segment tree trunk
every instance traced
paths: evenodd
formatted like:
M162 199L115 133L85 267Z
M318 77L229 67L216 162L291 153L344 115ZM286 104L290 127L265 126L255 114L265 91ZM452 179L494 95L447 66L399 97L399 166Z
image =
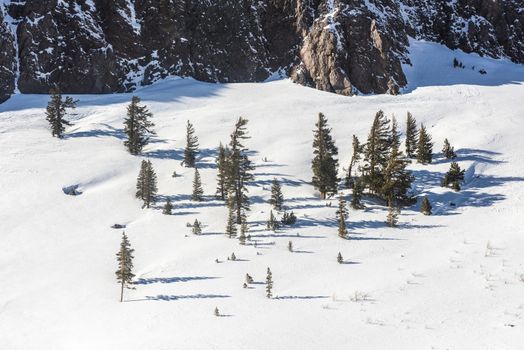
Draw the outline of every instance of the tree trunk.
M120 302L123 302L123 296L124 286L124 282L122 278L121 287L121 291Z

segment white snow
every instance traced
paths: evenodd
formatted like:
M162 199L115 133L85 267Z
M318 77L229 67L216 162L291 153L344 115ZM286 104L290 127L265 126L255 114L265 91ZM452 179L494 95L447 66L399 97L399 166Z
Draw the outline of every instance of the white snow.
M47 95L16 95L0 106L0 194L0 281L0 349L18 350L121 349L261 349L520 349L524 341L524 236L522 230L524 223L524 117L524 67L449 50L433 44L412 41L410 83L405 95L344 97L296 85L287 80L256 84L207 84L188 79L168 79L135 92L153 113L158 135L140 158L129 155L123 145L122 123L131 94L76 96L81 102L65 140L52 139L44 114ZM336 201L320 201L309 184L312 134L318 111L327 115L339 148L341 167L349 163L352 133L364 141L377 109L396 116L403 127L407 110L428 127L438 153L446 136L458 151L460 167L468 169L468 180L459 194L438 186L450 163L437 156L433 165L413 165L417 194L430 196L435 216L421 216L416 205L402 212L399 229L384 227L385 209L368 201L366 211L350 211L349 228L353 240L338 239L334 222ZM251 138L246 144L254 153L256 179L249 191L254 204L249 219L257 246L242 246L224 235L226 209L211 197L215 189L214 158L219 141L226 142L236 119L241 115L248 118ZM160 209L141 209L141 203L133 197L140 161L147 156L153 163L159 179L159 194L171 197L176 207L174 216L163 215ZM126 303L118 303L119 291L114 274L121 231L109 228L115 223L124 224L135 252L136 289L125 292ZM202 151L198 161L208 201L196 204L189 200L193 171L180 166L187 119L195 125ZM296 227L272 233L264 230L269 211L269 185L274 176L283 180L286 205L300 217ZM254 284L252 289L242 289L246 272L262 283L268 266L273 270L275 300L265 299L264 284ZM197 218L205 224L203 236L193 236L186 224ZM486 69L486 76L470 69L453 69L451 61L455 56L467 66ZM79 196L66 196L61 189L78 184ZM337 265L336 256L339 251L350 264ZM225 260L233 252L242 261L232 262ZM214 307L230 317L213 317ZM288 241L293 241L296 253L287 252ZM182 177L170 177L175 169Z

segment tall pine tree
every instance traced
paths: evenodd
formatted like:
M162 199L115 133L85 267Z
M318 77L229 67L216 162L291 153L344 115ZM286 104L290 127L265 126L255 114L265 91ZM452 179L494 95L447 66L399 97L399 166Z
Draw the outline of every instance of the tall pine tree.
M226 180L226 187L228 191L232 193L232 204L236 212L236 223L241 224L242 217L246 211L249 211L249 199L247 195L247 184L255 178L251 172L255 169L248 156L248 149L243 145L243 141L249 138L246 127L248 120L240 117L236 124L229 143L230 151L227 163Z
M275 177L272 182L270 204L272 205L274 209L280 212L283 208L283 204L284 198L281 190L281 186L279 182Z
M132 280L135 276L132 271L133 269L133 255L134 249L131 249L130 243L127 236L124 231L122 235L122 239L119 251L116 255L117 256L118 268L115 274L116 274L117 282L121 284L120 301L121 303L123 300L123 296L124 288L129 288L129 286L132 282Z
M345 183L345 184L347 188L351 188L353 186L353 182L352 175L354 166L355 166L360 159L360 157L362 150L362 145L361 145L359 140L356 135L352 135L352 148L353 150L352 155L349 166L347 172Z
M390 154L387 165L384 172L384 181L381 193L382 193L383 198L394 201L394 203L401 204L413 204L413 198L409 193L414 177L406 168L410 161L404 157L403 153L397 147L393 147Z
M137 191L135 196L143 201L143 207L149 208L151 204L155 202L155 196L157 193L157 178L153 168L150 160L142 160L141 167L137 181L136 187Z
M376 113L364 150L364 164L362 169L363 173L362 179L365 185L370 191L373 194L381 194L381 191L384 184L384 173L388 162L390 150L391 136L389 124L391 123L382 110Z
M193 184L192 197L191 197L193 201L202 201L203 197L203 191L200 174L197 168L195 166Z
M326 117L320 112L318 118L314 132L313 150L314 148L314 157L312 163L313 177L312 182L315 188L319 190L321 199L325 199L328 192L329 193L337 193L337 186L338 180L337 176L338 170L338 160L335 158L338 154L338 150L331 135L331 130L328 126Z
M352 191L351 206L354 209L362 209L365 207L364 206L361 201L362 197L363 187L362 181L359 179L355 180L357 181L353 181Z
M433 144L431 141L431 137L423 124L421 124L417 146L417 162L423 164L428 164L432 162L432 154Z
M405 143L406 153L407 157L411 158L415 158L417 153L417 144L418 136L417 123L415 119L409 111L407 114L406 137Z
M186 126L186 145L184 151L184 155L183 164L187 167L195 167L196 156L198 152L198 148L199 146L198 142L198 138L195 134L194 128L188 119Z
M133 96L130 104L127 108L127 117L124 121L124 131L128 138L124 143L130 153L134 155L137 155L141 153L144 146L148 144L150 137L156 135L152 128L155 125L150 120L153 114L149 112L146 106L139 105L140 101L140 97Z
M46 110L46 120L50 123L52 135L54 137L63 138L63 134L65 130L65 126L71 126L72 124L68 121L65 118L67 114L67 108L75 109L77 101L74 101L71 97L67 97L63 100L59 88L53 88L50 92L50 100L48 103Z
M273 284L272 273L269 267L267 268L266 285L266 297L270 299L271 297L272 299L272 294Z
M226 200L227 194L227 180L229 153L229 148L226 146L225 148L220 142L218 156L216 161L217 167L217 184L216 195L218 199L222 200Z

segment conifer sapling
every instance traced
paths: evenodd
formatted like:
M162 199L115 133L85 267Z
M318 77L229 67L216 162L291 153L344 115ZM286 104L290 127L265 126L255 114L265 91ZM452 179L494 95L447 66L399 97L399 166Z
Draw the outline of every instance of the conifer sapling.
M420 210L424 215L431 215L432 213L432 207L429 200L427 196L425 196L422 201L421 207Z

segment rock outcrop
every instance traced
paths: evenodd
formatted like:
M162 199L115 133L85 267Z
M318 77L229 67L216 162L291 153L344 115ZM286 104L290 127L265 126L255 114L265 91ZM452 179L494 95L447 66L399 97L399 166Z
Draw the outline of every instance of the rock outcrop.
M518 63L524 63L524 6L521 0L456 0L450 1L413 0L98 0L0 0L0 102L5 100L17 89L23 93L46 93L56 84L66 93L104 93L128 91L139 85L146 85L169 75L190 76L203 81L224 82L262 81L276 73L290 76L295 82L347 96L356 93L396 93L407 83L401 64L409 64L409 37L420 38L441 43L447 46L494 57L506 57Z

